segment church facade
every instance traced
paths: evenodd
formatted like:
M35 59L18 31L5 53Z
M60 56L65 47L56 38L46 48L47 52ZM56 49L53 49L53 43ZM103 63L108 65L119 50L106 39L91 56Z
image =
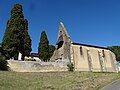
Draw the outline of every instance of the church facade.
M55 50L53 55L50 60L52 61L50 62L69 62L74 64L75 70L76 71L85 71L102 72L117 72L118 70L118 68L115 63L116 63L116 58L114 53L107 48L103 47L96 46L92 45L77 43L71 41L70 38L70 37L67 32L62 22L61 21L59 28L57 40L56 45L56 50Z

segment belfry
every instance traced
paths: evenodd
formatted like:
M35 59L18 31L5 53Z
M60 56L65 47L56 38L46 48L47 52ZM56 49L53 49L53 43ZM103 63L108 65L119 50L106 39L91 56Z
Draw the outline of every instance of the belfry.
M70 52L71 42L70 37L67 32L62 22L60 22L58 34L56 45L56 50L54 52L53 56L51 57L51 61L61 60L65 59L70 61L71 57L70 56Z

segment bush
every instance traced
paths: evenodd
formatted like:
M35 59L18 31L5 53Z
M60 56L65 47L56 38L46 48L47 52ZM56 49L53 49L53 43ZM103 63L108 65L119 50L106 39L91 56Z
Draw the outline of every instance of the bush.
M73 63L71 63L67 65L68 69L68 71L72 71L73 72L74 71L74 67Z
M8 70L8 66L7 65L8 63L5 57L1 55L0 56L0 70Z
M25 61L37 61L35 59L31 58L25 58Z

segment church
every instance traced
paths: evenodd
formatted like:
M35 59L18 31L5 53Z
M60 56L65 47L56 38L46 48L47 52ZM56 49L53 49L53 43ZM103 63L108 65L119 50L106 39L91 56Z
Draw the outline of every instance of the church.
M116 58L114 53L107 48L93 45L84 44L73 42L71 41L70 37L65 28L62 22L60 22L58 34L56 45L56 50L55 50L53 55L50 60L52 62L68 62L73 63L75 70L76 71L84 71L101 72L117 72L118 70L118 68L115 63L116 63Z

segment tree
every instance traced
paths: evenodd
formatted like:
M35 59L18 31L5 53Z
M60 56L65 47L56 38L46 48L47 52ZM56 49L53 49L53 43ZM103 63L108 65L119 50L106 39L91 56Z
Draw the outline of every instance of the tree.
M38 48L38 54L40 59L44 61L47 61L49 56L49 42L47 38L46 32L44 30L41 34L40 40Z
M120 61L120 46L109 46L108 49L110 49L116 56L116 60L119 61Z
M0 70L8 70L8 66L7 65L8 63L6 59L3 55L0 55Z
M51 45L49 45L49 55L48 59L50 60L50 59L54 52L55 48L55 46Z
M18 59L18 53L21 52L24 57L24 53L26 49L24 49L26 43L24 42L26 41L25 38L27 38L28 36L27 34L27 37L26 37L26 33L28 30L26 29L28 24L26 24L26 19L25 21L24 16L22 10L22 5L18 4L15 4L12 10L11 9L11 14L10 18L7 22L6 28L2 42L3 53L7 58L8 59L15 56L16 55ZM29 45L28 47L30 47ZM28 51L30 51L29 49Z
M0 56L2 53L2 46L0 42Z
M20 52L22 53L22 59L23 61L25 56L29 56L31 51L32 51L31 46L31 39L28 33L28 22L26 18L24 21L25 29L24 34L24 38L23 47Z

